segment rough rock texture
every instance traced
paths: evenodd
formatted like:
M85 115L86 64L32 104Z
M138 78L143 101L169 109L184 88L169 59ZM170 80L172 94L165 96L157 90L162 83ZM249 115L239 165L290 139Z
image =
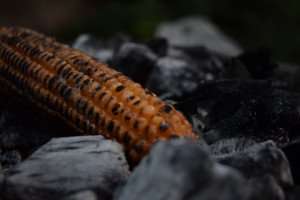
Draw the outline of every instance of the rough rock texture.
M119 194L117 199L122 200L129 199L134 200L138 199L149 200L163 199L168 200L168 199L177 200L183 199L188 200L201 199L205 200L208 199L247 199L248 189L245 185L245 180L235 171L222 165L214 163L209 156L207 152L202 149L200 145L184 140L172 140L167 142L159 142L152 150L149 156L145 158L133 172L126 184Z
M100 194L103 199L111 199L113 191L118 185L123 183L129 175L128 166L122 150L121 146L115 142L103 139L101 136L85 136L81 137L72 137L53 139L48 143L43 146L25 161L16 167L10 170L6 174L4 188L4 194L7 199L60 199L64 196L78 192L82 190L93 190Z
M143 85L145 85L145 81L147 80L150 73L157 59L157 55L149 48L145 45L141 44L137 44L132 42L126 42L125 44L124 42L116 52L113 58L112 65L116 67L116 69L122 72L133 79L133 80L142 84Z
M286 157L282 151L271 141L269 141L262 143L253 145L242 150L234 152L216 155L216 160L220 163L234 168L240 171L247 179L263 177L264 176L269 175L273 176L276 181L281 185L287 187L293 185L293 180L290 169L289 163Z
M62 199L65 200L98 200L98 198L95 192L94 192L90 190L84 190L86 191L81 191L79 192L66 197L67 198ZM101 199L100 197L99 199Z
M246 137L258 141L264 141L270 139L274 140L279 146L284 146L299 136L300 120L300 114L298 111L299 94L294 93L287 91L281 83L276 81L265 81L261 80L257 81L251 80L246 81L236 80L224 80L200 84L193 97L177 105L177 109L181 110L184 114L192 119L191 121L201 122L206 126L198 128L204 130L204 137L209 144L225 138ZM196 123L193 128L197 128Z
M178 46L186 47L193 46L205 46L212 50L225 54L232 56L239 54L241 52L241 48L230 39L226 36L213 24L207 19L200 17L187 17L174 22L168 22L160 24L157 29L155 35L158 37L162 37L167 38L171 45Z

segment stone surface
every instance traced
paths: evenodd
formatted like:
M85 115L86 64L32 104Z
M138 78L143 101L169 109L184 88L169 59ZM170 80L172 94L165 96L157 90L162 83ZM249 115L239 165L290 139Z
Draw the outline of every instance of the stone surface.
M209 20L202 17L186 17L188 18L183 18L173 22L166 22L159 25L155 33L156 37L163 37L167 39L171 45L183 47L198 46L204 46L214 51L228 55L233 56L238 54L242 51L240 47L234 42L226 36L211 22Z
M219 79L222 77L224 70L224 64L226 59L214 53L203 47L199 48L191 48L182 50L180 49L169 48L168 54L164 57L160 57L155 64L147 82L146 87L152 90L157 94L164 97L175 100L183 100L187 98L190 94L194 94L194 92L202 81L209 81Z
M274 141L281 147L287 144L299 136L300 120L300 112L298 111L299 103L299 94L288 91L281 82L275 81L253 80L241 81L243 80L223 80L199 84L198 88L191 97L191 98L176 105L176 107L184 113L189 118L195 118L202 122L204 128L200 131L204 132L203 136L208 143L213 143L219 140L227 138L246 137L258 141L264 141L270 139Z
M80 34L73 43L72 46L74 48L79 49L90 55L98 59L103 62L107 63L111 61L112 59L113 53L114 53L112 48L108 47L99 39L89 34Z
M114 189L125 181L129 175L128 166L122 150L121 146L115 142L109 140L105 140L102 136L83 136L81 137L70 137L53 139L38 150L26 160L6 173L4 193L7 199L20 199L24 200L35 199L59 199L66 195L78 192L82 190L94 190L103 196L103 199L111 199Z
M112 66L116 68L117 70L122 72L137 82L142 83L140 84L145 85L145 82L148 78L148 76L152 70L153 67L157 59L157 56L150 48L143 44L135 43L131 42L127 42L123 44L119 48L114 55L112 63Z
M210 145L209 144L209 149L212 155L217 155L215 156L222 155L228 155L240 152L242 152L246 149L252 146L257 143L255 141L248 138L229 138L231 139L226 139L220 140Z
M220 154L215 157L218 162L227 166L233 167L242 173L246 179L264 177L262 176L268 175L272 176L280 185L285 187L289 187L293 185L293 178L291 174L289 163L286 157L282 151L271 141L268 141L263 143L253 145L237 151L237 148L233 151L229 153Z
M90 190L85 190L87 191L81 191L77 193L70 195L63 199L64 200L98 200L96 193ZM102 198L103 200L103 197Z
M141 199L145 200L170 199L174 200L215 199L229 200L230 199L247 199L248 189L245 185L245 180L235 171L225 166L213 162L206 151L199 145L190 141L182 140L172 140L165 142L158 142L151 151L150 155L143 159L139 166L135 168L127 183L118 195L118 200L134 200Z
M274 178L273 176L268 175L264 175L260 177L259 177L249 180L248 184L250 185L252 191L251 192L251 196L250 194L249 200L285 200L286 198L286 196L282 187L280 187L278 183Z

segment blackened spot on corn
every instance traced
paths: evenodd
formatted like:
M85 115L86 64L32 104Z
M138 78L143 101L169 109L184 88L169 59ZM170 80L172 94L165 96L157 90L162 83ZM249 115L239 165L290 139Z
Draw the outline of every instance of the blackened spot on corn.
M167 104L162 107L162 111L166 113L170 113L172 110L173 109L172 106L171 106Z
M108 127L106 127L108 132L111 133L113 132L114 126L114 122L112 121L110 121L107 126Z
M122 85L118 86L117 86L115 90L118 92L122 91L125 87Z
M95 89L95 91L99 91L101 88L101 86L99 84Z
M124 135L123 140L123 141L125 145L129 145L130 141L130 137L128 133L129 132L126 132L122 135Z
M175 134L171 134L170 137L170 139L176 139L181 138L179 136Z
M98 123L99 123L99 122L101 119L100 114L97 112L95 115L95 122Z
M72 88L69 87L64 91L63 96L65 100L68 100L72 94Z
M169 127L169 125L167 123L161 122L159 126L159 130L162 131L166 131Z
M139 121L137 120L135 120L133 126L134 129L138 129L139 123Z
M131 96L128 97L129 100L133 100L135 98L133 95Z
M105 92L102 92L99 96L99 100L101 100L106 94L107 96L107 92L103 91Z
M134 145L133 146L134 150L139 153L143 151L143 147L145 143L144 141L140 141L140 142Z
M135 105L135 106L139 104L140 104L141 101L139 100L136 101L132 104Z
M119 114L118 113L118 109L120 108L120 104L118 104L114 105L114 107L112 109L112 113L115 115Z
M51 89L52 89L54 85L58 80L59 79L55 76L51 78L48 83L48 88Z
M125 115L125 120L128 121L132 118L128 115Z

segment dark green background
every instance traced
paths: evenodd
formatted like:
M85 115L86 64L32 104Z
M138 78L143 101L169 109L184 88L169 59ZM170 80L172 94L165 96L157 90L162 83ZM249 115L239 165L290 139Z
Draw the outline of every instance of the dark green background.
M68 41L73 40L79 33L88 32L103 37L108 37L120 32L127 33L138 39L147 40L151 37L155 28L161 21L177 19L184 16L197 15L202 15L207 16L229 35L236 40L246 49L251 49L261 47L265 47L270 48L275 58L286 61L300 63L300 0L294 0L282 1L276 0L163 0L127 0L111 1L107 0L103 1L89 0L67 0L63 1L55 0L32 0L22 1L12 0L3 2L0 11L0 24L9 25L20 25L30 27L50 34L54 34L61 39Z

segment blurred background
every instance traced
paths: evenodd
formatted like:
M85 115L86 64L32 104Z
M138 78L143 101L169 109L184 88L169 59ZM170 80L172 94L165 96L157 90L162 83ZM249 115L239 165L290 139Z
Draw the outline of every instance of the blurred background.
M2 0L0 10L0 25L19 25L32 28L58 37L63 42L73 41L80 33L90 33L96 36L104 38L121 33L129 34L137 39L143 40L147 40L151 38L155 29L160 22L174 20L186 16L196 16L194 15L206 16L228 35L238 42L246 50L262 47L266 47L270 49L274 58L280 60L297 63L300 63L300 0L294 0L285 1L275 0L225 0L221 1L215 0L118 0L28 0L24 1L12 0L6 1Z

